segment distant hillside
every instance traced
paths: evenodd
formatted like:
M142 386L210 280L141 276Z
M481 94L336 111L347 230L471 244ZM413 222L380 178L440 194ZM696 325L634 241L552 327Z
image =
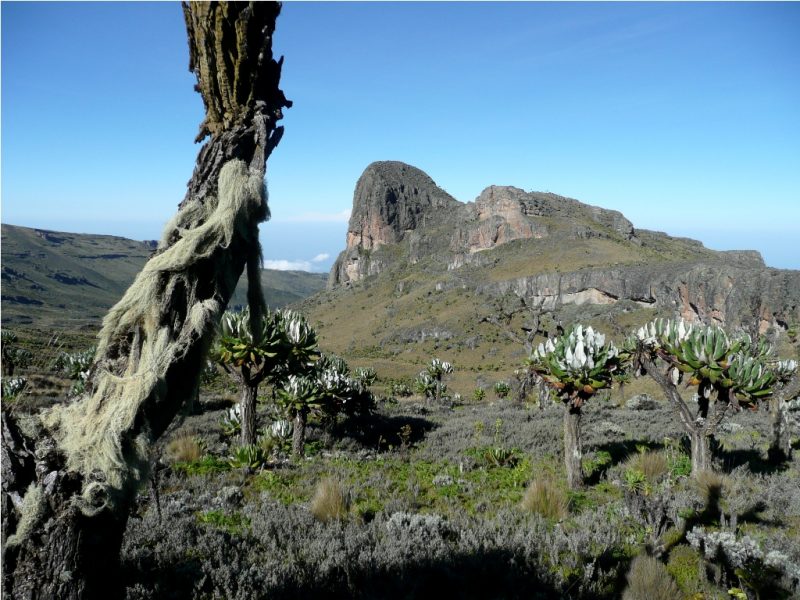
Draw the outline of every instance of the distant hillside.
M38 327L75 328L87 325L97 325L105 313L122 295L155 248L155 242L141 242L113 236L64 233L2 224L2 324L31 325ZM262 283L269 305L278 308L313 294L325 286L326 275L307 272L263 270ZM230 304L244 304L246 300L244 287L241 282Z
M369 165L357 183L345 247L331 270L328 291L304 301L303 306L321 332L324 347L357 362L374 364L382 375L407 376L417 372L424 361L436 355L470 372L455 375L464 381L509 376L526 354L521 343L532 329L538 339L555 333L560 323L586 322L618 338L657 315L749 327L756 322L761 330L779 333L800 320L800 271L767 268L757 251L718 252L706 248L698 241L637 229L620 213L552 194L504 186L488 186L472 204L457 202L420 169L398 162L380 162Z

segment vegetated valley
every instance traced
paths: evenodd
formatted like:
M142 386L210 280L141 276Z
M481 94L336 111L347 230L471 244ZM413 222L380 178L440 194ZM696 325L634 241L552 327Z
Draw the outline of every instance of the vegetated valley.
M791 598L800 596L800 472L796 359L800 358L800 272L767 268L756 252L713 252L695 241L635 228L622 214L555 195L491 185L473 203L459 203L421 171L401 162L371 164L357 182L346 244L326 282L311 274L264 272L263 283L270 308L260 342L251 338L242 315L226 314L199 391L153 451L151 485L141 490L125 538L122 557L128 598L626 598ZM82 394L92 360L91 345L103 313L121 294L153 248L122 238L57 233L3 225L3 408L22 416ZM255 399L255 420L249 415L248 398Z

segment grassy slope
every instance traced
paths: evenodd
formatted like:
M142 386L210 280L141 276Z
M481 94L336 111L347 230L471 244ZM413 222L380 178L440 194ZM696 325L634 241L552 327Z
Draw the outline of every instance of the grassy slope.
M489 387L496 381L509 379L525 357L525 349L508 334L523 335L524 315L518 315L501 328L481 318L496 315L495 299L475 292L476 284L557 271L568 272L587 267L649 263L700 258L712 252L680 240L668 240L656 249L644 248L615 236L574 240L564 243L556 237L512 242L484 252L483 266L467 266L454 271L444 271L427 260L370 278L349 287L326 291L306 299L300 305L320 332L322 348L341 355L353 364L374 366L382 380L414 377L433 356L452 362L456 370L450 382L451 391L470 396L476 386ZM625 307L588 306L563 308L561 316L566 324L578 319L620 339L634 327L654 317L655 309L631 304ZM626 395L649 390L646 383L638 382L628 388ZM421 331L429 334L437 331L448 339L421 338Z
M3 224L2 229L2 300L3 324L65 329L97 326L105 313L123 294L154 248L146 243L118 237L54 232L49 232ZM327 278L325 274L263 270L262 282L268 302L275 308L294 302L323 288ZM231 304L245 303L245 287L241 283Z

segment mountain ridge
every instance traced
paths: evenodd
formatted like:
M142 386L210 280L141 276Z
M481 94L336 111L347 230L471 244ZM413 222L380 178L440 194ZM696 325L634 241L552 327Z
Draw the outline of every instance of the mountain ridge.
M2 325L31 325L63 328L97 326L108 309L120 298L156 247L156 241L138 241L116 236L72 233L2 224L2 267L0 275L2 283ZM268 303L274 308L279 308L303 298L325 287L326 274L264 269L262 273L262 283ZM246 295L241 281L231 301L232 306L246 303Z
M432 178L417 168L394 160L371 163L357 181L345 248L332 267L327 288L347 286L388 271L399 277L405 265L424 264L429 276L448 274L454 281L439 286L465 286L485 294L501 295L511 290L533 305L548 309L565 304L613 304L622 300L655 305L689 319L739 326L757 315L762 332L771 327L785 328L800 317L800 271L768 268L757 251L716 251L705 248L701 242L635 227L622 213L547 192L528 192L512 186L487 186L472 203L460 203L436 185ZM549 269L540 267L550 253L566 258ZM576 256L575 248L581 248L585 256Z

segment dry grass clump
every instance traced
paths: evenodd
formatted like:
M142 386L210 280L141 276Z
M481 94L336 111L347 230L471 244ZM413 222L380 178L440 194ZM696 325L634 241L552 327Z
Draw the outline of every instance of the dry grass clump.
M680 592L675 582L669 574L665 565L655 558L645 555L638 555L632 562L627 576L628 586L622 596L622 600L673 600L680 597Z
M194 462L199 460L203 455L203 448L196 436L185 434L174 438L165 448L165 455L170 462Z
M336 479L332 477L326 477L319 481L310 504L310 511L315 518L323 522L335 519L343 519L347 514L349 509L347 496L340 482Z
M569 511L569 500L565 491L560 487L550 478L539 478L532 481L526 491L521 503L522 508L529 512L537 513L548 519L561 520L567 516Z
M699 473L695 479L696 489L707 505L717 505L722 495L723 489L727 487L728 481L725 475L710 470L706 470Z
M649 483L654 484L658 482L669 470L669 466L667 458L663 452L659 451L647 451L638 453L628 458L625 464L625 471L630 470L637 471L643 474Z

